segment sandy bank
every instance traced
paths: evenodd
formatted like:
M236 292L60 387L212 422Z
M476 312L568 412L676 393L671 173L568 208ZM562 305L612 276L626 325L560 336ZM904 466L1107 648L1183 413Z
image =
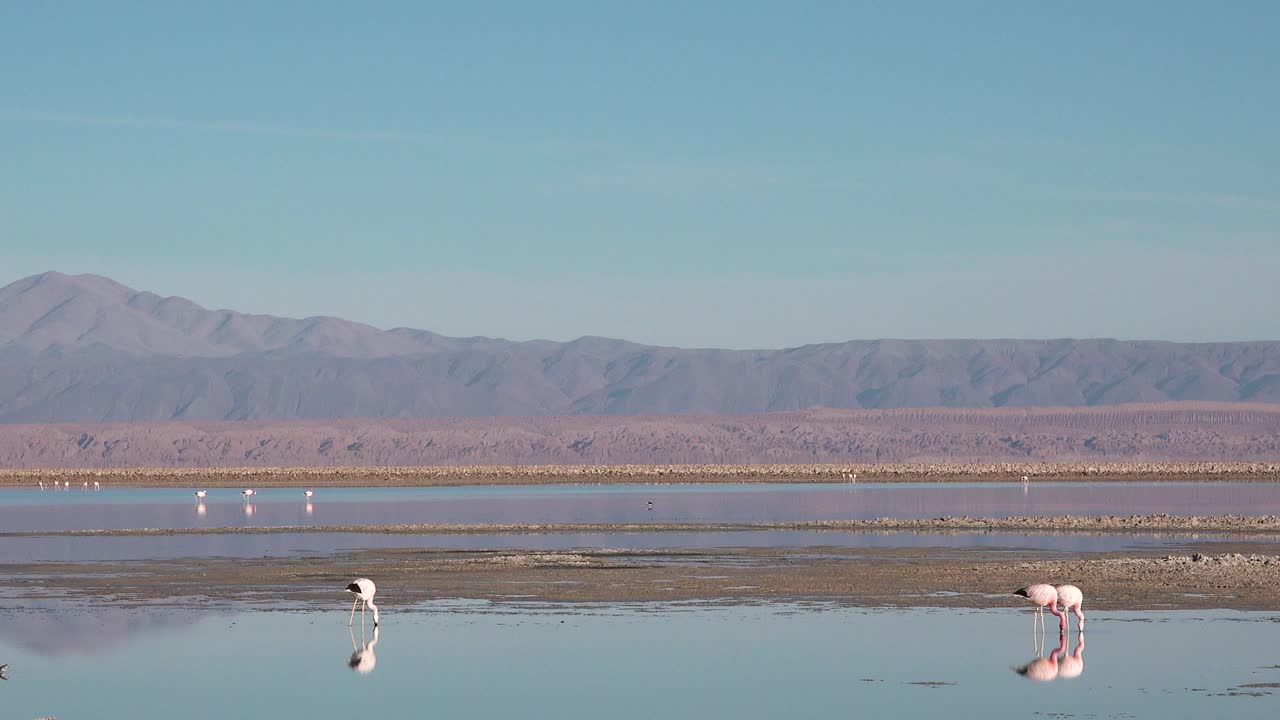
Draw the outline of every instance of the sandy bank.
M1272 545L1223 545L1204 555L1115 554L1063 557L1061 553L1024 553L1018 558L990 550L864 549L665 551L376 550L297 559L226 560L0 565L0 576L17 597L79 598L87 601L120 604L161 601L179 605L233 604L240 608L342 607L344 585L354 576L376 577L384 617L427 600L464 598L506 602L580 603L677 601L750 602L814 600L854 606L891 606L1029 608L1010 592L1032 582L1073 583L1085 590L1085 611L1202 608L1280 610L1280 561Z

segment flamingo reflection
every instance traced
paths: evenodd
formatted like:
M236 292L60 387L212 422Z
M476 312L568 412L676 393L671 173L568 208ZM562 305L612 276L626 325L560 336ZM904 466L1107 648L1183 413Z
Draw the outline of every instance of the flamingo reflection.
M363 646L357 645L353 629L349 626L349 633L353 647L353 652L348 661L348 667L359 674L368 674L375 669L377 661L374 649L379 640L379 628L376 624L373 629L372 638L369 642L364 642L364 630L362 625L361 639Z
M1047 655L1040 657L1041 648L1037 647L1037 657L1024 665L1014 669L1015 672L1031 680L1039 682L1048 682L1059 678L1070 679L1077 677L1083 673L1084 667L1083 653L1084 647L1084 636L1082 632L1078 637L1074 651L1068 656L1068 641L1066 635L1061 635L1058 647L1051 649Z
M252 503L246 503L244 506L244 513L246 517L252 517L256 511L256 506Z
M199 517L203 517L207 515L207 505L203 502L198 502L196 506L196 512Z
M1083 673L1084 669L1083 651L1085 644L1084 632L1080 632L1078 636L1077 644L1074 650L1070 656L1060 656L1058 677L1065 679L1072 679L1077 677Z

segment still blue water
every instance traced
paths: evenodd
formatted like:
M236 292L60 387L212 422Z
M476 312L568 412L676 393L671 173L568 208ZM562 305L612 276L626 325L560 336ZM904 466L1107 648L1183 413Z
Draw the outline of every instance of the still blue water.
M777 522L893 518L911 519L955 515L982 517L1076 515L1189 514L1280 515L1280 483L1125 483L1033 483L1025 487L1017 483L691 485L547 486L435 488L320 488L312 502L306 502L299 489L263 489L251 503L244 503L237 489L215 489L199 504L188 490L107 488L100 491L16 489L0 489L0 529L8 532L155 527L172 528L240 526L379 525L414 523L512 523Z
M375 644L371 626L348 635L346 606L338 596L332 610L321 612L69 606L40 612L0 609L0 663L9 663L9 680L0 685L0 718L121 719L180 716L187 720L246 718L458 717L463 718L544 717L573 718L969 717L1272 718L1280 711L1275 688L1246 686L1280 682L1280 614L1219 611L1091 614L1085 649L1073 634L1061 656L1054 630L1040 649L1028 610L865 610L782 604L748 607L656 605L573 610L457 602L398 609L389 596Z

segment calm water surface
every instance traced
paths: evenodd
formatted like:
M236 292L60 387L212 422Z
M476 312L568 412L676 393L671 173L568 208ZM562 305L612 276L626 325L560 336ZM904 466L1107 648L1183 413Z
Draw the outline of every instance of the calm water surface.
M988 517L1116 514L1280 514L1280 483L1076 483L1034 483L1025 488L1018 483L693 485L679 486L644 485L428 488L367 488L319 489L312 503L305 502L299 489L265 489L248 505L234 489L214 489L203 503L197 504L189 490L107 488L101 491L13 489L0 490L0 527L7 531L35 531L153 527L178 528L236 526L269 526L439 523L779 522L890 517L908 519L955 515Z
M1273 718L1280 709L1280 666L1280 614L1209 611L1092 614L1086 648L1073 635L1061 655L1054 631L1040 649L1027 610L858 610L792 605L749 607L680 606L604 607L575 611L447 602L410 612L385 599L383 627L348 634L341 595L327 612L62 607L39 610L0 609L0 662L10 663L9 680L0 687L0 717L24 719L45 716L107 720L180 716L188 720L270 717L650 718L921 717Z
M763 531L705 532L417 535L362 533L294 533L100 537L14 537L0 539L0 563L113 561L213 557L280 557L364 549L407 548L438 549L464 549L507 548L538 550L607 549L677 549L837 547L844 548L955 548L1015 550L1048 550L1078 552L1112 552L1125 550L1182 549L1202 543L1228 541L1230 537L1218 535L1190 535L972 532L958 533L864 532L769 530ZM1248 538L1252 543L1280 543L1280 537Z

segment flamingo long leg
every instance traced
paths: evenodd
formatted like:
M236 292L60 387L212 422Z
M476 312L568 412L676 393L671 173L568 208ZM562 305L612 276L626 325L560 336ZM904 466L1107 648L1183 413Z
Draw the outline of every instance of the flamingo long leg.
M354 616L356 605L359 601L358 597L355 601L354 599L351 613L348 624L350 628L353 624Z

